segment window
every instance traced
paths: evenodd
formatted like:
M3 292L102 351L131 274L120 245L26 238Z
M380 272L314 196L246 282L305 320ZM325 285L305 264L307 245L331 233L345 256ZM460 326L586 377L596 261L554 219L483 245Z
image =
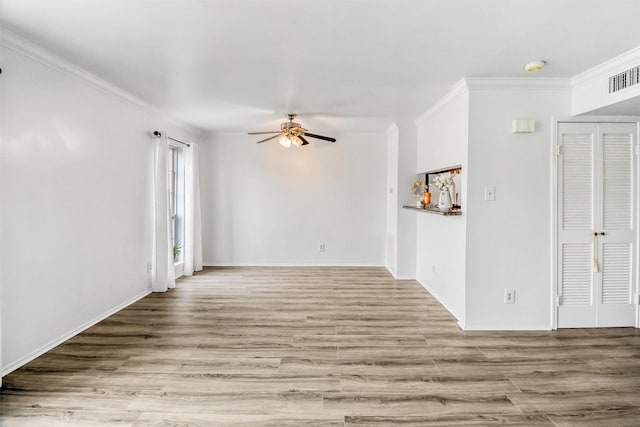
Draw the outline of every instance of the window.
M184 166L183 153L181 147L170 146L167 158L168 175L169 179L168 190L170 217L171 234L174 257L174 262L177 264L183 262L184 224Z

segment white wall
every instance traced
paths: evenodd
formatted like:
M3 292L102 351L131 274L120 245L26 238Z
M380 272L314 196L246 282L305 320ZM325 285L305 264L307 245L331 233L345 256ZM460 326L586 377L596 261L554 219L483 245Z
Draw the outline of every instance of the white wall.
M165 130L179 139L196 137L170 125L150 110L94 87L58 69L1 46L2 70L0 77L0 191L2 203L0 214L0 239L3 248L1 273L2 359L4 371L12 370L107 313L148 292L150 285L146 267L152 255L151 141L149 132L155 129Z
M627 101L640 98L640 85L630 86L617 92L609 93L609 77L625 71L640 64L640 46L588 70L572 78L572 114L575 115L589 113L604 107L610 106ZM640 110L630 111L626 114L638 115Z
M462 185L461 204L464 215L456 217L446 217L427 213L413 212L417 220L416 279L454 315L463 327L465 322L465 277L466 247L466 223L468 215L466 211L466 193L469 99L467 89L460 89L452 97L429 113L418 122L417 169L421 172L462 164Z
M552 145L551 138L551 116L569 116L571 104L570 90L553 83L535 82L519 87L509 83L503 86L481 83L477 87L470 83L469 152L468 157L467 204L466 329L549 329L551 314L551 176ZM511 120L516 118L532 118L536 120L536 132L531 134L511 134ZM503 303L505 289L516 289L515 305L508 305ZM484 188L487 184L495 186L495 201L484 201Z
M416 217L415 212L401 208L405 205L414 205L415 201L409 189L416 179L416 146L417 131L414 121L399 117L395 122L398 128L398 170L397 177L398 189L396 193L397 197L397 239L396 243L397 255L396 279L415 279L416 267Z
M395 277L397 274L397 250L398 216L398 161L399 139L399 129L395 123L388 128L386 133L387 143L387 206L386 217L387 225L386 229L387 233L386 250L386 267Z
M274 140L256 145L256 138L243 134L214 134L202 137L200 147L201 192L203 215L203 257L206 265L385 265L386 225L387 147L384 133L348 133L333 135L339 140L335 144L314 140L309 146L285 149ZM325 243L326 252L320 253L319 245Z

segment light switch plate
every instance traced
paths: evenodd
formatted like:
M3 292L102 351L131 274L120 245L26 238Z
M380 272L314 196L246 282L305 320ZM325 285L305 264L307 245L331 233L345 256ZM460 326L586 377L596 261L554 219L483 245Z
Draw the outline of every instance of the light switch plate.
M504 295L504 303L507 304L514 304L515 302L515 290L513 289L506 289Z

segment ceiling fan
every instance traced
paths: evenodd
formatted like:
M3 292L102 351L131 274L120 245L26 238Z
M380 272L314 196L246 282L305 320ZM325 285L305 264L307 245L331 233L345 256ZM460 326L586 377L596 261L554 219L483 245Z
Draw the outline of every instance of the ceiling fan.
M293 145L298 147L310 144L304 136L331 142L336 142L335 138L310 133L298 123L293 122L297 114L288 114L288 122L282 123L280 131L254 132L249 132L248 135L271 134L277 134L275 135L256 142L259 143L265 142L277 138L280 144L287 148L291 147Z

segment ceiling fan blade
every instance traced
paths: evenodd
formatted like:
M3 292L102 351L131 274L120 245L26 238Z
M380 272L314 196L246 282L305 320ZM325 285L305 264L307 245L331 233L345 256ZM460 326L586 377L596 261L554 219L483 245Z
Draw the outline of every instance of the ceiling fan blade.
M336 142L336 139L331 137L323 136L305 132L304 135L307 136L331 142Z
M299 138L302 142L301 146L308 145L309 143L305 138L300 135L296 138Z
M270 137L269 137L265 139L264 139L256 142L259 143L260 143L268 141L275 138L279 137L281 135L275 135Z
M280 133L282 131L269 131L267 132L248 132L249 135L253 135L268 134Z

